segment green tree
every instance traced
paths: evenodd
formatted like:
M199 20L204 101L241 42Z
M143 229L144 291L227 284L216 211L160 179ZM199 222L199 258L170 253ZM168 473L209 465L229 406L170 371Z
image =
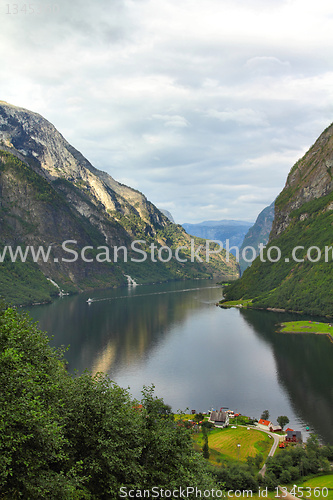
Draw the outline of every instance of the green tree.
M213 423L208 421L209 420L204 420L201 425L201 428L204 429L204 428L209 431L210 430L215 427Z
M0 493L6 498L22 498L29 500L40 498L72 500L92 500L117 498L121 485L136 490L156 486L164 488L193 486L203 490L217 487L208 465L201 455L193 450L191 429L186 429L181 420L175 421L170 407L154 395L154 388L144 388L141 406L131 398L127 390L121 388L103 374L91 375L87 373L73 379L66 371L62 353L50 348L48 339L27 317L10 308L2 308L0 313Z
M259 470L264 460L264 458L262 454L261 453L257 453L255 457L251 456L248 456L246 460L248 466L250 471L254 474Z
M175 421L174 417L169 406L164 403L163 399L154 396L154 387L144 387L141 402L143 409L140 413L142 419L143 439L143 447L140 462L144 470L144 477L140 487L149 488L155 486L172 488L181 486L196 486L203 489L208 489L216 486L207 464L199 454L194 451L192 439L192 430L187 428L182 420Z
M277 479L273 473L269 471L270 472L266 472L264 477L262 481L263 485L269 489L269 490L273 490L277 487L279 483Z
M258 481L257 479L258 471L252 472L251 470L251 466L244 464L236 463L228 464L218 468L214 468L214 473L218 481L223 484L225 490L250 490L254 492L258 491Z
M201 413L197 413L199 414L195 414L194 419L194 421L198 423L204 420L204 415Z
M67 443L64 432L63 409L63 384L67 377L62 360L62 353L50 348L47 339L27 317L10 308L0 310L0 487L0 491L13 497L20 496L27 499L34 498L73 498L73 492L77 486L76 478L70 472L71 467L66 452Z
M260 418L266 420L268 420L270 415L269 412L269 410L264 410L262 413Z
M288 424L289 422L289 418L286 416L278 416L277 419L278 424L280 425L283 430L284 426Z
M142 423L140 414L131 400L127 390L121 388L109 379L106 375L99 373L92 377L88 372L75 379L71 380L66 396L65 429L65 436L70 444L68 451L71 463L76 467L86 489L98 498L116 498L120 487L125 484L130 488L135 488L141 483L143 471L139 462L143 445L143 438L141 428Z
M308 452L317 456L319 453L320 445L318 437L316 434L310 434L310 435L307 440L306 444L306 448Z
M206 459L209 459L210 454L209 450L208 441L208 434L206 428L203 428L203 436L204 442L202 450L203 457Z

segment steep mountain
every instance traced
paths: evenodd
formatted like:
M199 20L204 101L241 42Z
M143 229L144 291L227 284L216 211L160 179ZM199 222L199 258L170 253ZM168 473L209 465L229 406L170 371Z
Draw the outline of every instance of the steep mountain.
M226 263L222 253L211 256L210 262L191 262L190 238L180 226L173 224L141 193L114 180L110 175L95 168L83 155L67 142L51 123L38 114L0 101L0 295L15 303L28 303L47 300L60 289L69 292L99 287L116 286L127 283L126 275L130 275L139 283L176 279L222 275L237 277L238 269L235 262ZM30 248L25 258L17 258L15 263L9 251L17 252L18 245L25 251ZM160 259L157 252L162 246L169 246L173 252L170 261L166 250L160 251ZM188 262L179 262L175 257L175 249L180 246L188 247L179 251L179 257ZM46 258L41 253L35 259L32 253L38 251L38 247L43 247ZM155 253L151 249L152 243L156 246ZM138 240L142 243L132 243Z
M310 149L293 167L289 173L285 187L276 200L275 205L275 215L268 245L262 257L255 260L250 268L245 271L243 277L225 290L225 297L229 300L237 300L241 298L252 298L252 306L260 308L275 308L320 315L333 316L333 293L331 283L333 272L333 196L333 125L330 125L321 135Z
M169 211L164 209L160 209L160 210L169 220L170 221L173 223L175 223L174 219L172 215Z
M220 221L206 221L195 224L185 223L181 225L187 233L201 238L220 241L223 243L223 247L226 248L226 240L229 240L229 247L241 247L244 237L249 229L253 224L245 221L229 220L222 220ZM234 256L236 252L234 249L230 251Z
M248 231L245 236L242 244L240 250L239 262L241 273L243 273L247 267L251 266L251 259L253 259L253 252L249 249L245 251L245 261L242 257L243 252L246 247L250 247L254 249L257 256L259 253L259 245L261 244L266 245L268 241L271 230L274 217L274 201L270 206L266 207L258 216L255 223Z

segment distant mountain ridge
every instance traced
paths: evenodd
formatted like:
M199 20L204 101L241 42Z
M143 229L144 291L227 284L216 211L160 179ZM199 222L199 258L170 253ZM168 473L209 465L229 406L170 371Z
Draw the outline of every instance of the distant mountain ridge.
M242 277L225 290L225 296L227 300L252 299L252 306L258 308L273 308L319 315L333 316L333 293L331 284L333 273L333 123L321 135L305 155L294 165L289 174L284 188L275 201L275 214L268 246L261 259L257 258L245 272Z
M246 226L250 225L250 226L254 223L252 222L229 219L224 219L220 220L213 220L205 221L198 223L186 223L182 224L183 228L185 225L192 226L205 226L209 227L214 226L214 227L225 226Z
M141 240L146 251L152 243L158 248L168 246L174 250L179 246L190 246L190 238L180 226L173 224L140 192L115 181L110 175L95 168L83 155L67 142L51 123L37 113L0 101L0 251L9 246L51 246L51 258L45 261L41 257L35 262L29 258L23 263L11 263L7 253L0 266L0 294L13 303L28 303L47 300L58 291L53 282L66 291L78 291L99 287L116 286L127 283L126 275L131 275L140 283L199 277L206 278L221 274L236 278L238 270L235 262L226 263L222 253L214 257L208 262L180 262L175 260L165 261L134 263L129 257L133 255L132 242ZM66 240L77 242L69 245L72 251L91 246L87 253L87 261L66 262L62 258L62 243ZM116 247L123 248L117 261L97 261L97 248L104 246L115 252ZM183 250L180 256L189 256L189 251ZM121 258L127 252L128 262Z
M226 248L227 239L229 242L229 248L234 247L240 248L247 232L253 224L247 221L229 220L222 220L220 221L207 221L195 224L185 223L182 226L188 234L196 236L205 239L222 241L221 242L224 248ZM236 255L236 250L231 250L232 255Z
M246 247L250 247L256 251L256 255L260 254L259 253L259 245L261 244L266 245L269 240L271 230L274 217L274 207L275 202L261 211L256 220L254 224L248 231L245 236L242 244L240 250L239 264L240 264L241 273L243 273L247 267L251 265L250 261L253 257L252 250L246 250L245 255L246 261L242 256L243 252Z

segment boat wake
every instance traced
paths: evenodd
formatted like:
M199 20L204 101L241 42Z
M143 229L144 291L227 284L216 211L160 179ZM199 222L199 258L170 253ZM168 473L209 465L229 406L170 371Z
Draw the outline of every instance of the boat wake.
M212 289L217 289L221 287L219 286L213 286L211 287L206 287L204 288L200 287L187 289L166 291L154 292L143 294L130 295L126 295L115 297L109 297L97 299L89 299L88 298L87 303L91 304L93 302L111 301L121 299L130 299L134 298L151 296L168 294L177 293L184 293L194 291Z

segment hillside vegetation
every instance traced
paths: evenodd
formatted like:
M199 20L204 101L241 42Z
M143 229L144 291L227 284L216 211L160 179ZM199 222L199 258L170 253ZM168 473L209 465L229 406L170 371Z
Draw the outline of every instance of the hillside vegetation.
M190 486L205 490L216 486L204 460L193 450L191 432L182 425L175 425L173 414L163 400L155 397L152 388L143 387L141 402L132 400L127 390L119 387L106 376L99 374L93 377L88 372L75 379L67 373L62 352L50 348L46 335L38 330L27 317L10 308L1 308L0 316L0 498L34 500L43 498L69 500L82 499L89 500L119 498L119 488L124 487L132 490L156 487L170 489Z
M53 294L59 291L46 278L52 279L64 292L69 292L126 285L128 274L139 284L179 279L206 278L217 276L226 279L233 279L239 276L238 266L233 258L226 262L225 252L213 255L206 263L204 251L200 255L204 257L203 262L195 258L191 260L191 238L180 225L174 224L140 192L118 182L107 173L96 169L81 153L71 146L53 125L37 113L0 101L0 295L14 304L27 304L51 300ZM13 265L5 256L1 257L6 246L12 246L14 253L19 244L23 249L43 247L46 252L51 247L50 257L45 260L28 258L22 267L18 258ZM64 255L62 244L70 239L72 251L77 251L79 257L74 261L68 261L68 253ZM139 240L140 249L147 254L147 259L132 263L131 258L141 259L143 254L133 250L132 245ZM197 238L192 238L195 249L206 242ZM176 258L175 250L181 246L179 257L182 261ZM82 259L81 250L86 247L90 247ZM105 165L110 165L113 159L105 158ZM172 256L168 260L168 249L172 249ZM161 252L157 252L164 246L169 246ZM151 255L151 245L156 246ZM126 251L128 258L123 258Z
M226 264L224 252L210 256L210 262L206 263L204 241L194 237L194 247L204 246L200 254L203 262L196 260L191 263L191 245L190 238L180 226L167 221L163 224L153 223L154 234L147 231L147 224L137 213L129 212L125 214L115 211L110 213L100 208L98 214L96 207L77 186L64 179L56 179L51 183L16 156L6 151L0 150L0 295L8 302L14 305L49 302L60 291L46 279L51 278L66 292L70 293L94 288L124 285L128 282L124 275L132 275L140 284L178 279L209 278L215 275L231 278L238 276L237 263L233 260ZM81 258L74 262L65 262L63 258L73 257L62 252L62 242L72 240L78 242L70 247L78 252L86 246L92 247L85 256L92 262L83 262ZM27 247L33 246L36 254L39 247L44 247L44 254L52 246L48 260L44 261L41 256L37 261L33 261L31 252L27 252L27 258L23 262L18 253L14 263L10 257L8 246L12 247L14 254L19 245L24 255ZM132 262L131 259L140 259L142 254L131 252L131 244L134 239L143 241L141 249L146 252L149 258L143 262ZM168 262L162 262L156 258L158 248L166 244L172 251L174 257ZM105 248L106 244L109 249L111 262L96 262L97 248ZM94 214L91 219L77 211L73 203L74 198L86 206ZM129 251L126 263L121 250L116 264L114 261L114 248L123 246ZM96 225L97 216L110 236L107 244L104 235ZM179 262L174 258L176 249L182 246L188 246L179 253L179 257L188 262ZM155 263L151 258L149 246L155 244ZM163 259L168 255L163 254Z
M253 299L252 306L259 308L282 308L290 311L305 312L316 315L322 315L333 316L333 291L331 285L331 278L333 271L333 259L332 248L327 253L328 259L325 263L325 248L333 247L333 233L332 229L333 219L333 192L327 195L303 204L300 208L290 213L290 223L283 233L267 245L267 249L263 253L262 262L259 256L249 269L245 271L242 278L225 289L225 296L228 300L245 299ZM267 258L267 251L276 245L281 251L281 259L277 262L270 262ZM320 249L321 256L317 263L309 260L318 258L319 254L314 248L310 254L310 259L307 253L313 245ZM296 258L305 262L295 262L292 256L293 248L302 245L304 249L299 248L295 254ZM271 256L274 260L277 256L277 252L272 249Z
M245 271L243 277L225 290L226 300L253 299L250 306L258 308L273 308L333 317L333 292L330 284L333 270L333 128L331 124L320 136L305 155L295 163L288 176L285 187L275 201L275 214L270 235L269 243L261 258L257 258L249 269Z

